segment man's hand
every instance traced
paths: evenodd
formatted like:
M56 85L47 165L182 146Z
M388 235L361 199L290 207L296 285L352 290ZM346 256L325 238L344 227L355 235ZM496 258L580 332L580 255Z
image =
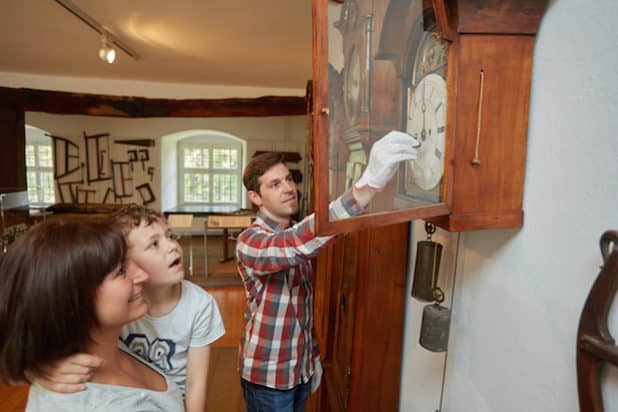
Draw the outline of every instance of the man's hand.
M397 131L391 131L375 143L373 145L370 152L368 165L359 180L355 183L354 188L360 190L367 188L380 191L386 186L395 173L400 162L407 160L412 160L416 159L417 153L417 149L420 145L417 140L405 133Z
M314 371L311 382L311 393L315 393L319 387L321 382L322 374L323 376L323 371L319 357L318 356L315 360Z
M91 379L95 370L103 364L104 360L94 355L86 354L75 354L42 368L43 374L36 374L32 372L28 372L28 377L31 381L35 380L48 390L61 393L72 393L81 391L85 389L85 382Z

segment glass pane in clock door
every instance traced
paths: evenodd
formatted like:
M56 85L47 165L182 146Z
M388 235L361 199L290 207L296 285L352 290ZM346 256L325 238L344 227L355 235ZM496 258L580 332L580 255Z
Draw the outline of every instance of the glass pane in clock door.
M370 114L366 102L366 83L369 79L366 72L366 31L368 23L367 16L372 11L362 9L371 3L357 0L348 0L341 3L329 1L328 16L328 72L329 122L328 156L329 164L329 200L333 200L350 187L359 177L367 162L367 155L362 143L368 141L369 119Z
M318 202L318 232L326 233L342 227L320 210L352 186L360 177L367 166L371 149L374 143L393 130L404 132L410 135L410 145L417 146L417 159L410 161L402 162L392 180L374 199L365 215L353 219L355 224L346 224L345 229L374 226L380 215L381 224L448 214L448 207L444 200L444 168L446 156L447 72L448 45L435 30L434 16L430 1L423 10L423 0L346 0L342 2L316 0L319 5L314 30L318 30L316 51L319 83L320 75L327 76L328 110L320 109L327 104L323 97L315 128L320 156L316 179ZM321 58L327 56L327 69ZM326 31L326 40L319 31ZM325 197L324 185L329 188ZM326 164L328 176L324 176ZM328 14L324 18L324 7ZM320 122L328 122L327 127Z

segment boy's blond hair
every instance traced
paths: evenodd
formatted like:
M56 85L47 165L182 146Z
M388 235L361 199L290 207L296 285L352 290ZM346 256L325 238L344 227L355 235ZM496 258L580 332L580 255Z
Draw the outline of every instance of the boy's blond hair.
M140 226L144 222L148 226L157 221L163 223L165 222L164 217L159 213L147 207L135 204L131 204L125 206L109 215L108 220L111 224L120 227L125 237L128 238L129 233L134 229Z

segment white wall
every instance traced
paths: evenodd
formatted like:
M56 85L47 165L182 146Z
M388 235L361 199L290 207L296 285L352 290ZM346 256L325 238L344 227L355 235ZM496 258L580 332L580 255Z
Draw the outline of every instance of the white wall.
M54 134L69 138L78 143L83 142L83 134L110 133L112 139L142 138L155 139L156 145L151 151L153 155L150 163L155 167L155 174L151 184L157 200L148 206L158 209L174 206L175 197L176 184L165 179L161 179L162 161L176 162L163 156L161 150L162 144L161 137L175 133L190 130L211 130L229 134L247 141L247 157L252 156L255 151L291 151L300 153L303 160L297 164L290 164L289 167L303 171L303 182L300 188L304 195L307 186L306 165L304 161L307 131L305 116L209 118L168 118L134 119L88 116L67 116L42 113L27 113L26 122ZM0 71L0 86L6 87L42 89L84 93L162 98L187 99L201 98L206 99L239 97L248 98L271 95L292 96L304 96L305 89L271 88L151 82L41 75ZM114 160L125 160L122 153L115 154L122 157ZM103 195L97 195L96 200L100 201ZM163 143L169 147L171 140ZM251 204L245 199L246 205Z
M576 334L582 307L601 264L599 237L606 229L618 229L618 38L616 31L618 3L614 0L552 0L542 22L535 49L524 204L525 220L523 228L437 235L451 250L446 258L449 269L441 274L446 282L455 277L453 312L448 357L423 351L417 345L421 303L408 299L400 411L435 411L440 405L441 368L446 363L442 411L465 412L560 412L579 411L576 378ZM618 411L618 370L610 366L606 371L603 386L606 411ZM618 338L618 303L614 303L610 319L610 331ZM424 235L419 221L414 226L415 241Z
M162 156L161 152L163 136L187 130L211 130L228 134L247 141L247 154L250 158L256 150L296 151L300 153L303 159L299 164L289 164L290 168L297 168L304 172L304 166L306 135L306 120L304 116L248 117L220 118L159 118L135 119L74 115L62 115L34 112L27 112L25 122L58 136L66 137L83 147L83 131L88 134L109 133L112 139L155 139L155 147L151 149L151 160L149 165L154 166L155 172L153 180L150 184L157 200L149 207L166 209L174 205L175 196L170 196L169 190L175 190L175 186L168 181L163 181L166 192L162 193ZM126 154L121 152L128 147L120 147L115 160L125 160ZM105 192L100 192L93 201L101 201ZM168 199L165 203L161 204L161 199Z
M18 87L48 90L85 93L130 96L137 96L153 98L194 99L206 99L240 97L250 98L268 95L295 96L305 96L305 89L299 89L229 86L190 84L182 83L165 83L145 81L104 79L94 78L40 75L13 72L0 72L0 86L20 88Z
M60 116L41 113L28 113L26 122L49 132L65 136L77 141L83 141L82 133L110 133L113 138L151 138L156 140L157 144L153 151L155 155L155 175L151 185L158 201L148 206L158 209L163 205L165 209L175 202L175 196L170 196L169 190L175 190L176 186L168 181L162 181L160 175L162 159L160 137L174 133L189 130L213 130L231 134L247 141L247 153L249 157L256 151L267 151L271 150L299 152L303 160L298 164L289 164L290 168L298 169L303 172L303 182L300 188L304 195L307 187L306 165L304 161L307 131L305 116L292 116L232 118L186 118L130 119L83 116ZM290 96L305 96L305 89L274 88L149 82L92 78L42 75L12 72L0 72L0 87L26 88L84 93L155 98L188 99L251 98L271 95ZM10 204L9 199L5 197L6 204ZM167 201L162 204L162 197Z

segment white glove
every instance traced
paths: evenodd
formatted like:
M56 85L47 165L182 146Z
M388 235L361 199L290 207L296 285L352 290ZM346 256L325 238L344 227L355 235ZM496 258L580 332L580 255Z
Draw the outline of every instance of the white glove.
M316 392L320 385L323 372L323 371L319 357L316 357L314 363L314 371L311 382L311 393L312 393Z
M388 183L395 173L400 163L405 160L412 160L416 159L417 153L417 149L420 145L416 139L403 132L395 131L391 131L372 145L368 164L361 177L354 185L356 189L361 189L368 187L377 190L382 190Z

